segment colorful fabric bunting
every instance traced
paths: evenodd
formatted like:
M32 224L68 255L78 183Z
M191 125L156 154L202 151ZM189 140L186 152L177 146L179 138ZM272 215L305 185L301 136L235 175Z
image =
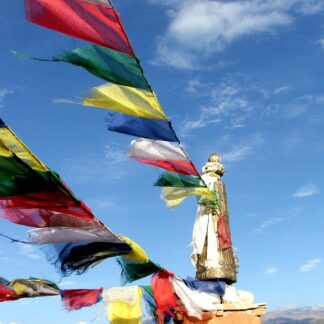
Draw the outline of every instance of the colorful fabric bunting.
M2 210L2 216L13 222L18 224L36 227L41 227L50 226L53 215L58 223L61 214L66 218L77 218L81 220L94 220L94 216L89 209L83 202L79 201L61 180L58 175L49 169L33 155L17 136L1 120L0 125L0 206Z
M117 258L117 262L121 267L122 271L121 272L122 283L124 284L132 282L150 275L163 269L158 265L151 261L144 250L135 242L125 236L121 236L124 241L132 248L131 252Z
M154 294L154 298L156 302L157 307L158 323L160 324L164 323L165 316L169 316L174 317L174 312L180 305L172 287L171 281L170 277L171 279L175 275L165 270L164 270L157 273L152 277L151 282L151 286Z
M141 319L143 314L142 313L141 304L142 298L142 291L140 287L134 286L132 287L128 287L104 289L103 296L104 294L104 300L108 303L107 316L110 323L115 324L125 323L132 324L138 324L142 323Z
M147 118L166 120L168 119L158 101L155 94L153 92L135 88L113 84L107 84L93 88L88 96L83 99L83 105L104 108L125 114L138 117Z
M70 311L74 310L78 310L84 307L88 307L94 305L100 301L103 289L101 288L99 289L82 289L62 290L61 292L61 296L65 309L69 310Z
M205 184L202 182L201 178L197 176L185 175L177 173L172 173L166 172L161 175L155 184L155 186L168 187L192 188L201 188L199 187L205 188Z
M60 293L59 289L56 284L50 281L41 279L31 278L29 279L16 279L14 280L9 284L11 288L15 291L17 295L24 297L33 297L48 296L52 296L59 295Z
M79 48L72 51L68 51L61 55L55 56L51 59L45 59L32 57L19 52L13 51L13 52L17 57L50 62L64 62L83 67L89 72L97 77L112 83L147 90L151 89L138 63L137 59L129 55L96 45L88 45Z
M26 17L28 21L59 32L119 51L134 56L134 52L130 45L119 19L119 16L111 6L109 1L99 0L54 0L25 0L25 5Z
M162 197L165 201L168 207L175 207L179 205L183 200L190 196L194 195L200 197L206 198L208 200L213 198L213 194L209 189L205 188L191 188L169 187L163 187L162 194L161 198Z
M106 119L107 126L108 130L138 137L168 141L173 142L177 142L178 140L170 122L166 120L156 119L143 118L111 112Z

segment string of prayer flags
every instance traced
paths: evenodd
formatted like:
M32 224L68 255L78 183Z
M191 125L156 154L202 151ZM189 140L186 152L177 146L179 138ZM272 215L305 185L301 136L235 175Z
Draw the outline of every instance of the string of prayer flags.
M102 294L103 288L98 288L100 289L78 289L62 290L61 293L61 298L65 309L70 311L74 310L78 310L84 307L87 307L92 306L98 303L102 298Z
M0 193L0 207L2 211L1 215L13 223L34 227L28 234L31 242L21 242L25 244L34 244L41 245L48 259L56 268L61 275L65 276L74 273L81 274L89 268L109 257L125 254L131 251L130 246L109 230L93 215L91 211L82 201L78 200L65 184L61 180L59 176L45 166L41 161L36 158L16 135L1 120L0 125L0 188L5 188L2 196Z
M109 113L106 119L106 124L108 130L129 135L151 139L164 140L164 141L177 142L178 140L174 132L170 121L159 119L153 119L137 117L120 113L109 112Z
M86 45L71 51L66 51L61 55L55 56L50 59L47 59L32 57L22 53L14 51L12 52L19 58L50 62L65 62L82 67L95 76L109 82L121 85L132 87L149 91L151 89L138 64L137 59L132 56L97 45Z
M141 304L142 304L142 292L141 288L137 286L131 287L118 287L106 289L105 288L103 292L104 300L108 305L107 310L107 316L110 323L115 324L121 323L138 324L142 323L142 316L143 316Z
M167 116L164 112L145 76L139 60L135 55L121 22L119 15L108 0L58 0L54 3L47 0L25 0L26 14L28 20L39 25L94 43L52 58L51 61L58 62L67 62L84 68L94 75L111 83L92 88L82 99L82 105L103 108L115 112L108 115L107 122L107 130L144 138L136 141L131 144L132 157L142 163L149 164L176 173L175 175L168 173L161 176L155 185L170 188L194 188L190 192L185 193L183 197L172 198L176 192L168 193L166 189L162 194L166 199L168 206L175 207L183 201L188 195L204 196L203 189L207 189L197 170L180 144L176 146L173 142L180 142ZM182 177L181 175L194 176L192 177Z
M119 21L119 16L111 6L110 2L105 0L57 0L53 1L45 0L25 0L25 10L27 20L31 22L56 31L75 37L122 52L134 56L133 50Z
M59 222L62 217L67 220L74 217L77 224L77 220L93 221L94 217L89 208L81 201L77 199L74 195L62 181L59 176L44 165L41 161L36 158L10 128L6 126L4 122L0 120L0 192L0 207L3 211L2 216L15 223L28 226L37 227L51 226L52 221Z

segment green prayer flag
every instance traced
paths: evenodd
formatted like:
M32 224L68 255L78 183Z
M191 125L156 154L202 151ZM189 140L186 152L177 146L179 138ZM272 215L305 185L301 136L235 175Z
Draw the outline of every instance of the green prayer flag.
M111 49L96 45L87 45L71 51L66 51L63 55L55 56L51 59L46 59L31 57L22 53L14 51L13 52L17 57L37 60L55 62L64 62L83 67L92 74L100 78L113 83L147 90L151 90L150 86L147 81L139 64L138 59L131 56Z
M187 188L198 187L205 187L205 184L202 182L200 177L196 176L187 175L176 173L175 173L166 172L162 174L154 185L156 186L167 187L183 187Z

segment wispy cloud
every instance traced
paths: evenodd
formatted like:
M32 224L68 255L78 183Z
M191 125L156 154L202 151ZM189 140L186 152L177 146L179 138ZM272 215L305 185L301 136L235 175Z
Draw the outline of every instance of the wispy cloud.
M299 272L307 272L311 271L311 270L322 262L322 260L320 259L314 259L312 260L311 260L306 263L299 268Z
M196 69L201 67L197 64L213 54L223 50L237 40L259 34L272 34L277 32L292 25L299 14L307 15L316 14L324 10L323 3L319 0L305 0L265 1L261 0L239 1L230 1L230 2L210 0L182 0L174 1L150 0L150 3L166 6L170 22L164 34L158 38L157 43L156 56L153 63L160 64L166 64L176 68L185 69Z
M268 267L270 268L266 268L264 272L266 275L272 275L278 272L278 269L275 267Z
M122 147L120 143L113 142L106 145L103 154L100 156L89 156L85 159L81 160L81 159L70 158L66 160L65 167L66 172L68 176L70 182L79 183L91 182L96 183L104 183L110 180L114 180L123 178L125 174L122 165L123 163L127 162L128 159L126 150Z
M251 115L254 108L249 100L248 95L250 89L247 89L245 84L243 85L236 81L230 78L226 78L217 86L211 83L204 83L197 79L190 80L185 92L194 95L204 97L207 99L208 103L200 107L199 115L192 119L192 117L185 119L181 127L181 135L184 137L191 135L193 130L205 127L208 125L218 123L225 121L232 128L244 127L245 120Z
M14 91L7 89L0 89L0 109L3 108L4 104L5 97L8 95L13 94L14 94Z
M260 146L263 142L263 138L261 134L257 133L256 133L244 140L235 145L227 151L222 152L222 157L223 161L228 163L237 162L242 160L253 153L256 148Z
M270 217L262 222L258 227L256 230L256 232L260 233L267 229L268 228L283 222L289 221L290 220L301 215L304 211L304 207L303 206L299 206L291 209L282 210L275 213L274 212L274 216Z
M318 41L318 42L323 50L324 50L324 38L323 38Z
M319 190L317 186L313 184L308 184L308 185L301 187L293 194L293 197L302 198L312 196L319 193Z
M36 260L40 259L40 258L39 254L35 253L37 250L35 246L29 244L17 243L17 244L19 248L18 254L31 259Z

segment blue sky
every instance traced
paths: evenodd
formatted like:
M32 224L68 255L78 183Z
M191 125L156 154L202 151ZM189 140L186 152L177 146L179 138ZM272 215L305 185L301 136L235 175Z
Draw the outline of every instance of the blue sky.
M116 0L115 4L122 16L123 22L148 78L166 112L172 120L176 130L198 168L202 167L211 151L221 153L226 169L224 180L227 185L232 237L241 263L237 287L254 293L257 301L267 301L271 310L282 305L320 305L324 299L323 207L324 119L323 107L324 103L324 2L320 0L250 1L133 0L123 1ZM149 166L139 164L127 158L127 150L132 137L106 132L104 120L106 114L104 110L68 104L52 104L55 98L73 99L88 89L104 82L73 66L20 60L11 55L10 50L19 50L33 55L47 57L80 47L83 42L25 22L22 0L0 2L1 49L0 100L1 116L43 162L59 173L70 186L114 232L127 235L140 243L152 259L180 276L195 275L190 260L190 241L196 210L196 199L189 199L174 211L168 210L161 199L159 189L151 187L160 172ZM88 323L99 313L98 323L106 323L103 308L99 307L70 313L63 310L59 298L45 298L0 304L0 322L25 324L44 323ZM59 277L40 251L12 244L2 238L0 249L1 275L9 279L20 277L37 276L59 281ZM119 269L111 258L81 276L72 276L62 280L62 288L90 288L118 286L120 282ZM25 238L26 229L1 220L1 232L20 238Z

